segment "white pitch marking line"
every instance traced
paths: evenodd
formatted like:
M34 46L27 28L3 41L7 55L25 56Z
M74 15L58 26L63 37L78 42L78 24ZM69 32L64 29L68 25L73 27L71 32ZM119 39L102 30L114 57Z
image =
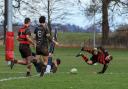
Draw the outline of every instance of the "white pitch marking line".
M12 80L15 80L29 78L27 77L12 77L8 78L0 79L0 83L1 82ZM128 73L115 73L112 72L108 73L104 73L108 75L119 74L125 74L123 75L127 74L128 74ZM31 77L35 77L40 75L38 74L36 75L31 76ZM62 73L70 73L68 72L59 72ZM20 73L24 73L22 72L17 72ZM7 73L6 71L5 73ZM11 72L10 71L10 73L11 73Z
M109 75L110 73L110 75L113 74L124 74L124 75L128 74L128 73L117 73L112 72L108 73L104 73Z
M128 74L128 73L127 73L123 72L125 73L121 72L123 73L119 72L121 73L117 72L107 72L103 74ZM57 72L57 74L70 74L72 72ZM96 72L95 72L93 73L98 73ZM78 71L78 73L79 73L79 72Z
M29 78L27 77L12 77L8 78L0 79L0 83L1 82L12 80L15 80ZM38 74L36 75L31 76L31 77L35 77L40 75Z
M21 74L25 72L23 72L0 72L0 74Z

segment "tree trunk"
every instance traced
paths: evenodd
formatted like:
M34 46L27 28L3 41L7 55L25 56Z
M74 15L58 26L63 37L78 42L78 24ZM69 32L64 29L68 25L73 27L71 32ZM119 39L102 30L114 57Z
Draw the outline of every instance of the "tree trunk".
M110 2L108 1L110 0L102 0L102 44L103 46L107 44L108 39L109 35L109 28L108 15L108 6Z

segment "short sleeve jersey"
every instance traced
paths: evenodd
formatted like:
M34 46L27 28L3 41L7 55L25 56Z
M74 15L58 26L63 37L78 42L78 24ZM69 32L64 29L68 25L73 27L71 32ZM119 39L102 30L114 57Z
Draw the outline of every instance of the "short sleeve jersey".
M50 33L48 28L46 24L45 26L39 25L38 28L37 26L34 32L34 33L36 36L36 42L37 46L45 45L44 46L46 45L47 47L48 43L48 36L50 36Z

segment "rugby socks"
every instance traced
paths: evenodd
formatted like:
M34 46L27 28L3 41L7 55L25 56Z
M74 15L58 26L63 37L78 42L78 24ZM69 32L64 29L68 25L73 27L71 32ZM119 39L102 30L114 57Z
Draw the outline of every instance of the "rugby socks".
M88 58L86 56L82 55L83 60L86 62L88 61Z
M31 73L29 71L26 73L26 77L31 76Z
M42 62L41 70L40 77L44 77L43 76L46 70L46 64L45 66Z
M41 71L41 65L43 65L39 62L40 63L35 62L37 63L33 63L35 67L37 72L40 73Z
M48 65L51 65L52 63L52 57L48 57Z
M108 66L109 65L104 65L103 68L102 73L103 73L107 70Z
M106 69L107 71L108 65L104 65L102 71L100 72L98 72L98 74L102 74L105 73Z
M15 60L11 61L10 68L12 69L15 63L16 65L17 61L18 60L13 59Z
M50 73L51 69L52 59L52 57L48 57L48 62L45 73Z
M45 73L47 74L50 73L51 69L51 65L47 65Z
M26 77L31 76L31 66L33 65L29 64L27 66L27 70Z

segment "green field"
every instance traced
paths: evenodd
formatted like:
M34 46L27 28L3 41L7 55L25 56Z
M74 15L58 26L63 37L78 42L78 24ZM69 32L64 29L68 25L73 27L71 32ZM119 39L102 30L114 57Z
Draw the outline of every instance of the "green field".
M93 33L88 33L82 32L84 33L78 32L62 32L64 33L60 32L58 34L58 41L63 44L74 44L79 45L83 42L85 41L85 42L89 40L92 40L93 38ZM99 38L101 35L97 33L96 36L96 38Z
M62 62L62 63L59 68L59 69L56 74L52 74L46 75L42 78L41 78L38 76L33 76L37 74L35 71L35 69L33 67L32 77L25 78L24 76L25 74L26 69L25 66L17 65L15 65L13 70L9 70L11 69L7 66L5 61L4 60L4 49L0 47L0 89L128 89L128 50L114 49L112 50L111 48L110 53L113 55L114 59L109 66L109 67L105 74L101 75L96 74L95 72L97 72L101 69L101 65L100 64L92 66L88 65L79 58L74 57L79 50L78 48L57 48L55 51L54 59L58 57L61 58ZM78 69L78 74L74 75L69 73L70 69L74 67ZM16 58L20 58L19 52L16 50L15 49L15 54Z

